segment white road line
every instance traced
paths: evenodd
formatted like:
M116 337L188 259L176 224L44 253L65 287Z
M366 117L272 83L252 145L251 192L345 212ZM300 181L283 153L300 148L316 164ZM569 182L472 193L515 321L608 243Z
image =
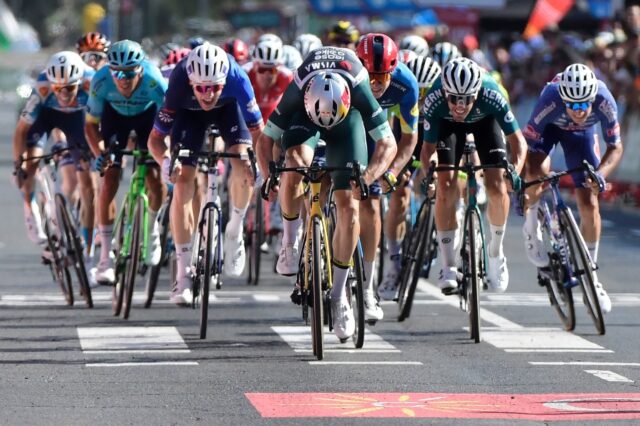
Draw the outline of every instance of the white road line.
M634 381L623 376L608 370L583 370L586 372L606 381L613 382L620 382L633 383Z
M323 352L344 353L354 354L361 353L401 353L401 350L397 349L384 350L380 350L372 349L370 350L362 348L363 349L323 349ZM294 352L299 353L313 353L312 349L295 349Z
M609 349L572 349L568 348L560 349L508 349L508 348L503 351L510 353L614 353L614 351Z
M88 363L84 365L87 367L117 367L140 366L195 366L200 365L195 361L159 361L157 362L133 362L111 363Z
M422 362L412 361L309 361L309 365L423 365Z
M191 349L158 349L140 350L114 349L112 350L87 350L83 351L83 354L141 354L166 354L187 353L191 353Z
M132 327L78 327L77 331L83 351L88 350L141 350L164 349L188 349L188 347L175 327Z
M587 340L579 336L565 331L561 329L547 328L530 328L515 329L483 330L482 336L484 341L489 343L500 349L536 349L573 350L577 349L588 350L601 350L606 348Z
M529 361L529 365L546 366L592 366L621 366L640 367L640 363L636 362L631 362L627 363L621 362L610 362L588 361L577 361L559 362L561 361L543 362Z
M289 346L295 350L301 350L308 351L312 349L310 326L272 326L271 329L279 335ZM378 335L371 332L367 328L363 350L397 350L397 348L384 340ZM324 340L324 346L325 350L333 350L336 352L345 352L354 348L349 338L348 343L342 344L335 335L325 327Z
M271 294L254 294L253 297L256 302L268 302L266 303L280 302L281 298L279 295Z

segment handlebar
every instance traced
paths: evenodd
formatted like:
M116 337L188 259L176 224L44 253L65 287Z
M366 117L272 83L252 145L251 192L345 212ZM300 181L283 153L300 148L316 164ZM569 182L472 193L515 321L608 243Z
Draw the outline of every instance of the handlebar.
M547 182L554 181L559 181L559 179L566 175L577 172L586 172L592 180L598 181L595 170L592 165L585 160L583 160L581 166L559 172L553 172L546 176L540 178L525 182L523 182L523 190L529 187Z
M220 158L236 158L244 161L249 160L254 178L257 178L257 169L255 152L250 147L246 153L235 153L212 151L196 151L183 148L183 144L178 144L172 149L171 162L171 170L173 170L176 161L179 161L180 158L186 158L193 157L205 159L210 165L215 165Z

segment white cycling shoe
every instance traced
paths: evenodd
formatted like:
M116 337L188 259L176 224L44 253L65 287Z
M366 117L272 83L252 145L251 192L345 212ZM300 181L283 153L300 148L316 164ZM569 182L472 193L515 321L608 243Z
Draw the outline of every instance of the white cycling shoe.
M331 298L331 310L333 321L333 330L336 336L343 342L352 337L355 332L355 321L352 308L345 298L339 298L335 299Z

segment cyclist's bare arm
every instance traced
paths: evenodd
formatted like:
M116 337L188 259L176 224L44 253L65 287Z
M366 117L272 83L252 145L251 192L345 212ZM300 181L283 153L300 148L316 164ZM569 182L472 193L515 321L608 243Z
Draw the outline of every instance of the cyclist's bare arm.
M418 140L418 136L417 132L408 133L402 132L401 135L399 142L398 140L397 152L389 168L396 174L400 172L404 167L410 159L415 149Z
M256 148L256 152L260 171L264 174L268 174L269 167L268 169L269 164L273 159L273 148L275 141L270 137L263 133L259 137L257 141Z
M391 163L397 152L397 147L394 136L391 133L376 141L375 149L370 162L365 171L363 172L362 177L364 181L367 185L370 185L386 171Z
M514 166L516 170L520 175L524 167L526 157L527 149L527 144L525 139L521 131L518 130L513 133L506 136L506 139L509 144L511 152L511 162Z
M89 146L91 150L95 157L98 157L104 149L102 138L99 128L99 124L98 122L87 117L85 125L85 132Z
M32 125L21 119L20 119L17 124L14 136L13 143L13 156L14 162L19 160L22 155L26 149L26 142L27 134Z
M147 144L150 153L153 157L157 164L161 166L165 158L170 158L170 154L168 149L165 143L165 136L160 132L154 128L150 132Z
M621 161L624 149L623 145L621 140L620 142L614 145L606 144L606 150L602 158L599 166L597 170L605 179L615 170Z

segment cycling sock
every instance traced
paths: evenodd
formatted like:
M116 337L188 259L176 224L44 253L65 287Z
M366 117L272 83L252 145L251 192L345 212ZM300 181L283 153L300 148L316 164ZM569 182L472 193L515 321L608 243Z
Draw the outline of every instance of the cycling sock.
M373 292L374 277L375 261L367 261L363 261L363 265L365 280L364 291L368 291Z
M348 277L349 269L348 267L344 267L344 265L339 265L333 262L333 283L331 291L331 298L346 298L345 286Z
M286 218L283 214L283 229L282 246L292 245L296 242L297 236L299 230L302 225L302 219L298 216L293 219Z
M191 257L191 253L192 247L190 242L186 244L175 244L177 265L176 278L178 279L183 278L187 274L190 269Z
M537 234L538 222L538 215L539 201L529 207L525 216L525 220L524 227L526 232L530 235L534 236Z
M600 241L590 242L585 242L588 250L592 260L597 263L598 256L599 242Z
M390 258L396 255L400 254L401 249L402 245L402 240L396 240L389 238L387 240L388 252L389 258Z
M441 263L443 268L455 266L455 242L457 230L450 230L448 231L437 231L438 245L439 243L440 251L442 258Z
M236 240L240 240L243 229L243 224L246 213L249 206L242 208L232 207L230 217L226 227L226 234L231 238Z
M503 247L503 242L506 224L502 225L496 225L490 224L489 228L490 228L489 255L490 257L494 258L500 256L504 256Z
M109 260L109 254L111 250L112 241L113 223L108 225L99 225L98 228L100 233L101 245L100 262L107 261Z

